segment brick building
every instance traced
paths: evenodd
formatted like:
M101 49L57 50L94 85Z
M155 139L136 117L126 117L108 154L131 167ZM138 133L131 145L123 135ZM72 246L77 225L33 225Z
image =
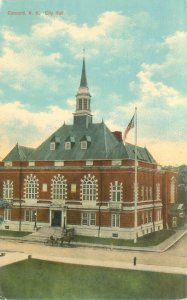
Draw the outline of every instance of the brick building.
M137 228L134 228L135 207L134 202L134 176L135 172L134 161L134 145L123 143L121 132L111 132L104 123L94 123L91 111L91 97L87 83L85 60L83 59L82 71L80 85L76 97L76 106L72 125L64 125L55 132L36 149L21 146L17 144L4 159L0 164L0 229L33 231L37 228L47 226L74 227L77 234L105 237L111 237L133 239L135 234L141 236L151 232L160 230L169 225L169 210L176 198L176 173L161 170L147 148L137 147L138 173Z

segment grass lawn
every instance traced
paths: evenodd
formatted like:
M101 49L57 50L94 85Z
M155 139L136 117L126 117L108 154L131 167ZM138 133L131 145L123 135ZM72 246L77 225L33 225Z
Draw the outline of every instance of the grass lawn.
M74 241L79 242L92 243L108 245L127 246L141 247L152 246L157 245L164 241L164 240L168 238L176 232L173 230L162 230L160 231L154 232L146 235L137 239L137 243L135 245L133 240L114 239L110 238L89 237L87 236L75 236L75 237Z
M28 260L0 268L0 295L10 299L87 299L157 299L178 299L185 298L186 294L186 283L187 277L182 275L166 274L160 273L114 269L99 267L94 267L78 265L64 264L30 259Z
M31 233L31 232L14 231L4 230L0 230L0 236L7 236L18 237L22 237L27 235Z

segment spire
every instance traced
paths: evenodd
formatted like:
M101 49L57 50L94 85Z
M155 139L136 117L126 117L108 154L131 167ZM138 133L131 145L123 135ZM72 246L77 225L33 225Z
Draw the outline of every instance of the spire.
M77 126L83 125L83 123L87 128L88 124L92 123L92 119L91 110L90 105L91 107L91 97L87 83L86 71L85 62L85 51L83 48L83 57L82 72L81 76L80 85L78 91L76 95L76 110L74 114L74 124Z
M87 88L88 87L87 84L86 70L85 63L85 51L83 48L83 59L82 72L81 76L80 87L86 87Z

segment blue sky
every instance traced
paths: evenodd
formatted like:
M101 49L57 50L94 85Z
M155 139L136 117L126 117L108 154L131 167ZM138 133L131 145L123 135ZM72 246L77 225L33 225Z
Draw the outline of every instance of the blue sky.
M135 105L138 109L138 145L147 147L158 162L163 165L179 165L187 162L187 22L187 0L102 0L98 1L80 0L0 0L0 132L1 136L0 157L3 158L6 154L17 142L22 145L36 147L55 130L65 122L72 124L72 114L75 110L75 96L79 86L82 63L82 49L86 48L86 63L88 83L92 97L92 110L95 122L99 122L103 119L110 129L124 131L134 112ZM128 136L127 142L133 142L133 129ZM25 15L12 15L25 10Z

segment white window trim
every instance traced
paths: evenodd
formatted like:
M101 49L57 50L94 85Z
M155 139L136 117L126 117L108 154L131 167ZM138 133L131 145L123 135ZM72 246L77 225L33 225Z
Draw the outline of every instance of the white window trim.
M11 209L10 208L6 208L4 211L4 220L6 221L10 221L11 219Z
M39 185L38 181L39 182L36 176L31 174L29 176L28 174L24 180L24 195L25 199L30 200L28 199L36 200L39 196Z
M70 141L66 141L65 144L65 150L71 150L71 142Z
M88 212L84 211L86 212L82 212L81 218L81 222L82 226L84 226L95 227L96 225L96 213L94 212Z
M67 199L67 181L64 177L64 176L59 174L55 176L54 176L51 181L51 199L54 200L60 200L62 201Z
M98 189L97 178L96 180L95 176L91 176L89 173L87 176L86 174L82 180L81 178L81 190L80 194L81 198L82 201L95 202L97 199L98 201Z
M81 148L82 150L86 150L87 148L87 141L81 141Z
M112 214L111 217L111 227L114 228L120 228L120 214Z
M5 181L3 181L3 198L6 199L13 199L13 181L7 180Z
M56 143L54 142L50 142L50 150L53 151L56 149Z
M110 183L110 200L113 202L121 202L123 197L123 184L118 182L119 181L115 181L115 183Z

